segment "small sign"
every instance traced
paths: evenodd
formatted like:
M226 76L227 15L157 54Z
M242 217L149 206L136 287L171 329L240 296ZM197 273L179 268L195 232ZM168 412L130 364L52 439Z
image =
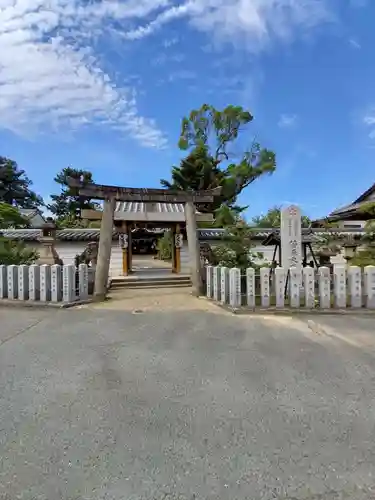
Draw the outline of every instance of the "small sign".
M180 233L179 233L175 235L175 247L177 248L181 248L183 244L183 235Z
M124 233L119 235L119 246L123 249L127 249L128 247L128 234L127 234Z

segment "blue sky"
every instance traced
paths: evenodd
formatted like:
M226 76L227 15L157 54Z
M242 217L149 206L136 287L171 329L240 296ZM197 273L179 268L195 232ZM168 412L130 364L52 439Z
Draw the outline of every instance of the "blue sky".
M34 181L35 189L46 198L57 190L52 178L60 169L68 165L93 171L96 182L139 187L158 186L160 177L169 177L170 168L182 158L177 146L181 118L205 102L220 109L228 104L242 105L254 113L254 120L243 137L242 144L250 144L254 138L277 154L277 172L272 176L259 180L246 190L240 201L250 205L248 216L256 215L277 204L298 203L304 212L313 217L325 215L336 207L350 202L375 182L374 168L375 164L375 2L368 0L82 0L0 0L0 154L15 159Z

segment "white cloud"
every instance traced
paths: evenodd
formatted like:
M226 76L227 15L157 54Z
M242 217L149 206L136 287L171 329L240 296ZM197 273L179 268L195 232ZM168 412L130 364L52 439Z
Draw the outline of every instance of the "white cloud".
M231 41L240 40L251 50L257 50L261 48L273 38L289 39L293 37L295 31L313 27L328 20L332 20L333 16L329 9L330 0L186 0L178 5L172 1L171 5L162 10L149 22L125 33L128 39L139 39L151 34L170 21L182 18L187 18L193 28L206 32L221 41Z
M375 139L375 108L371 109L366 115L363 120L365 125L367 126L369 130L369 134L368 134L370 139Z
M352 48L357 49L361 49L361 44L354 38L350 38L349 40L349 44L350 44Z
M112 77L102 70L98 62L97 39L105 36L115 20L124 20L148 15L154 10L167 5L167 0L130 0L125 3L112 1L98 2L85 7L77 0L0 0L0 104L1 126L17 133L29 133L53 129L70 131L88 124L101 124L119 131L137 140L143 145L153 147L162 147L166 140L153 121L140 116L137 106L136 93L129 83L118 87Z
M279 119L278 124L279 127L284 128L289 128L293 127L296 123L297 119L297 115L293 114L282 114Z

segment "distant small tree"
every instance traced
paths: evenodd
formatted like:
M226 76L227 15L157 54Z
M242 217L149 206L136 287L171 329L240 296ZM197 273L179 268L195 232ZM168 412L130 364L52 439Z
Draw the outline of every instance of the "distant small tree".
M24 264L28 265L31 264L37 260L39 256L36 250L27 248L23 243L11 240L2 235L1 230L4 229L26 227L28 222L22 217L17 208L5 203L0 203L0 264L7 265L19 265Z
M256 227L263 228L280 228L281 220L281 214L282 206L275 206L270 208L265 215L261 215L253 217L252 221L252 225ZM308 228L311 224L311 219L305 215L301 215L301 221L302 227Z
M354 257L350 260L351 265L363 267L370 265L375 265L375 203L365 203L361 210L368 219L365 226L365 232L362 238L362 240L364 247L363 249L357 251Z
M31 187L33 183L27 176L24 170L20 169L15 161L5 157L0 156L0 202L6 203L9 205L16 206L22 208L35 208L43 205L43 199L32 190Z
M89 171L68 167L61 170L54 179L55 182L60 185L61 190L60 194L55 194L51 195L52 203L47 207L55 217L57 225L62 220L74 222L79 219L81 211L85 209L94 209L98 208L98 204L93 202L89 199L78 194L74 188L70 188L67 183L67 178L71 177L81 179L83 183L92 183L93 181L92 173Z

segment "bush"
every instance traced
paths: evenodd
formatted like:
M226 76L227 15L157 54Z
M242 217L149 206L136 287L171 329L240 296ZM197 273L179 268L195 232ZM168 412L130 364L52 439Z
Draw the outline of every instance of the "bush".
M161 260L171 260L172 258L172 232L170 231L166 231L163 236L164 237L159 238L157 244L158 258Z
M0 264L5 265L23 265L21 264L29 265L35 262L39 258L39 254L36 250L27 248L24 244L10 240L6 238L0 236Z

